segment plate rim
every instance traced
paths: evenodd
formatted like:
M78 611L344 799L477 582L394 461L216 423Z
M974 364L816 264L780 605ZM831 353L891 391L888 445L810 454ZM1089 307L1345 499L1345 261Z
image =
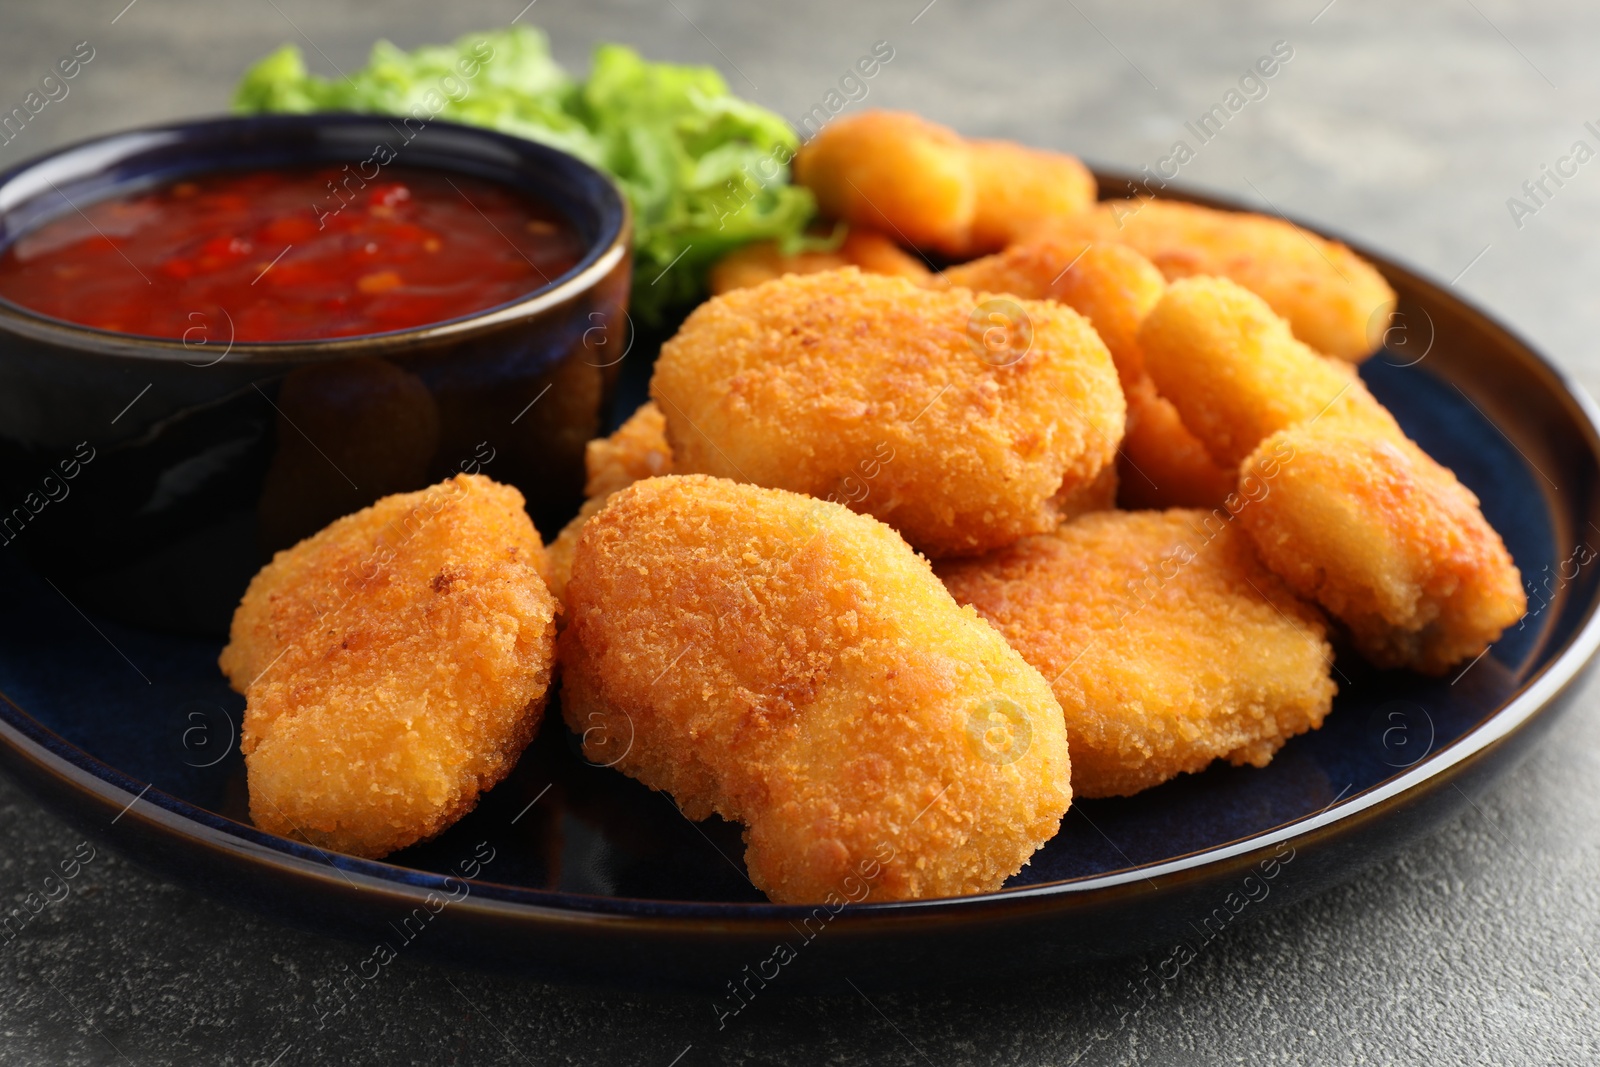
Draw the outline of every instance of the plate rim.
M660 925L679 933L710 923L788 921L809 915L818 905L775 904L767 901L694 901L573 893L449 875L382 861L336 854L242 823L140 782L50 730L0 689L0 745L80 796L124 817L252 867L319 882L332 891L358 887L411 907L453 882L470 887L465 897L451 907L489 914L496 919L538 923ZM1587 605L1581 624L1510 700L1476 726L1392 779L1269 830L1155 862L1105 873L964 896L902 901L864 901L848 905L838 917L939 920L1049 905L1049 910L1069 910L1073 902L1133 883L1173 879L1341 827L1426 787L1526 728L1554 705L1592 662L1600 645L1600 596L1598 592ZM1443 296L1480 320L1545 374L1576 410L1582 443L1600 468L1600 407L1582 384L1499 318L1422 274L1336 232L1272 212L1307 232L1343 243L1381 271ZM1159 198L1196 203L1222 210L1262 213L1225 195L1168 185ZM1136 181L1127 172L1091 166L1102 191Z

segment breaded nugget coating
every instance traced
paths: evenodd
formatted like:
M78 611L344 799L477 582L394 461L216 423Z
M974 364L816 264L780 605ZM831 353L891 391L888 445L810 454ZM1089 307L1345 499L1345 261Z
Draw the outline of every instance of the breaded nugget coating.
M587 478L585 493L588 497L604 496L642 478L671 473L672 453L665 436L665 418L655 404L646 401L608 437L592 439L586 446L585 459Z
M586 445L587 499L577 515L564 526L545 552L546 564L543 573L550 591L558 601L564 602L564 590L570 575L573 555L584 523L601 508L610 494L644 478L671 473L673 466L671 450L665 438L665 418L654 403L646 402L607 438L594 438Z
M774 241L755 242L734 250L713 266L710 275L710 288L713 295L758 284L788 274L816 273L855 265L865 272L905 277L919 281L928 278L930 271L923 261L909 254L882 233L859 227L851 227L837 250L829 252L801 252L785 255Z
M1046 237L1011 246L1002 252L949 268L939 275L937 284L1040 300L1049 299L1067 305L1088 318L1109 348L1125 390L1144 376L1144 359L1138 344L1138 328L1165 292L1166 284L1160 272L1136 251L1113 243L1092 244L1067 238Z
M1265 563L1301 595L1315 600L1347 625L1357 649L1374 665L1438 675L1482 651L1527 610L1519 572L1500 538L1483 517L1474 494L1400 432L1379 433L1372 421L1332 415L1267 438L1242 469L1266 485L1266 494L1242 509L1238 517Z
M1091 211L1066 219L1058 228L1065 236L1127 244L1147 256L1170 281L1197 275L1224 276L1257 294L1290 323L1296 337L1326 355L1358 363L1377 348L1395 304L1395 293L1376 269L1344 245L1315 235L1282 219L1241 212L1222 211L1175 201L1143 199L1103 201Z
M664 413L676 471L708 474L838 500L895 526L916 548L930 555L977 553L1056 526L1062 513L1056 497L1093 482L1112 461L1123 431L1124 403L1109 352L1086 320L1059 304L977 294L963 289L936 291L850 269L790 277L715 297L692 313L677 335L662 347L650 391Z
M1226 278L1197 277L1174 282L1142 323L1138 337L1147 368L1159 393L1174 404L1183 422L1221 467L1235 468L1267 435L1338 409L1367 403L1371 399L1348 365L1322 357L1291 334L1288 326L1261 298Z
M582 531L587 521L605 505L611 493L587 498L576 516L564 526L546 550L547 564L545 570L547 587L556 600L565 606L566 601L565 590L570 579L573 561ZM564 624L565 616L557 624Z
M1087 168L1069 155L999 141L967 141L951 130L910 113L870 110L833 120L801 148L793 163L796 182L813 190L823 215L890 233L905 243L960 258L996 251L1025 236L1055 226L1088 209L1095 201L1096 186Z
M984 558L941 563L939 573L958 602L975 606L1051 684L1064 710L1072 759L1073 791L1080 797L1127 796L1183 773L1200 771L1217 759L1263 767L1288 738L1320 726L1336 691L1328 670L1333 656L1319 612L1298 599L1256 559L1243 531L1205 511L1176 509L1163 512L1104 512L1086 515L1051 534L1027 539Z
M644 480L616 494L583 531L568 588L571 619L562 639L564 716L597 758L671 796L691 820L715 814L744 823L750 880L778 903L902 900L994 891L1054 834L1070 802L1070 767L1059 707L1044 680L971 610L958 607L922 560L887 526L834 504L702 475Z
M1096 202L1097 184L1090 170L1074 156L998 140L968 140L968 149L977 196L968 242L959 254L970 255L997 251L1041 233L1089 209Z
M505 777L537 728L552 676L556 605L536 567L544 554L519 492L480 476L461 475L426 490L387 497L276 556L253 580L237 612L219 664L247 700L241 749L245 753L252 820L263 829L357 856L378 857L438 834L473 808L479 794Z
M1128 407L1126 430L1118 460L1121 499L1128 507L1216 506L1233 489L1236 476L1232 469L1220 467L1186 428L1171 403L1159 395L1147 372L1137 335L1142 322L1163 296L1167 284L1158 270L1138 252L1126 246L1049 236L1014 245L1005 251L947 269L930 282L1064 303L1088 318L1107 345L1116 364Z
M978 202L966 142L956 132L910 113L868 110L833 120L800 148L792 164L796 183L811 189L824 216L843 220L854 226L887 231L915 247L959 251L966 249Z
M1174 404L1158 394L1148 374L1124 389L1128 406L1127 428L1119 456L1119 503L1126 508L1161 509L1172 507L1219 507L1236 486L1237 471L1217 465L1200 441L1185 427Z

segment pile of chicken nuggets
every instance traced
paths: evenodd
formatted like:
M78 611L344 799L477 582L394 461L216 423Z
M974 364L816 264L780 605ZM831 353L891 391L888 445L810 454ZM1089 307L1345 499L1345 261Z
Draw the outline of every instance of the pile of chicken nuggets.
M243 740L257 824L356 855L377 856L440 832L506 773L536 729L558 671L562 716L598 760L668 795L693 820L716 814L744 825L748 877L775 902L822 901L873 857L872 900L914 899L996 891L1055 833L1073 797L1126 796L1220 761L1264 767L1290 737L1319 727L1333 704L1335 644L1381 666L1438 675L1478 655L1526 610L1520 573L1468 489L1408 438L1355 372L1386 326L1396 297L1380 274L1348 249L1275 219L1146 198L1099 201L1089 171L1069 155L969 139L912 115L869 111L824 127L797 155L794 173L846 235L830 253L744 247L715 269L714 293L661 349L646 406L588 450L588 503L545 550L515 491L475 476L384 500L278 555L246 592L221 663L248 703Z

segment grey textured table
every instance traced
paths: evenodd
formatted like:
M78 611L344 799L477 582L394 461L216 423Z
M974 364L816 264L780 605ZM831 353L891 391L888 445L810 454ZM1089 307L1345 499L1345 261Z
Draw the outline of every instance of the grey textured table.
M1591 685L1535 757L1443 833L1308 904L1231 931L1118 1030L1117 992L1144 964L1132 959L1031 984L936 993L759 1000L721 1035L705 999L560 988L397 960L357 1011L321 1030L310 1006L363 951L280 927L157 881L102 849L65 898L0 947L0 1063L590 1063L694 1066L714 1062L969 1064L1170 1063L1594 1063L1600 1060L1595 951L1600 941L1600 722ZM793 118L809 110L876 40L890 41L895 58L870 85L869 104L914 108L972 134L1017 137L1132 170L1153 163L1277 41L1288 41L1294 58L1181 172L1181 180L1320 222L1446 280L1523 332L1588 385L1600 384L1593 339L1600 327L1600 161L1587 164L1530 215L1515 221L1506 201L1600 122L1599 7L1573 0L1528 9L1509 0L1460 0L1404 5L1367 0L1112 5L1108 0L768 3L656 0L642 5L540 0L523 17L550 30L560 59L580 68L594 39L630 41L657 58L717 64L735 89ZM70 90L0 153L0 165L99 131L221 110L242 67L283 40L309 41L313 66L357 66L376 35L410 46L508 22L525 0L386 5L328 0L99 0L8 3L0 8L0 109L9 111L56 59L87 39L96 56ZM73 852L79 836L0 779L0 904L9 909Z

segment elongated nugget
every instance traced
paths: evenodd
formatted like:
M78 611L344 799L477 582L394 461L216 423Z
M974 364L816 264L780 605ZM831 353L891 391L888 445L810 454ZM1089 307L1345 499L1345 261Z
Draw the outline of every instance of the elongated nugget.
M1301 595L1316 600L1348 626L1357 649L1378 667L1404 667L1435 675L1479 654L1527 609L1520 575L1501 539L1482 516L1476 497L1449 472L1401 434L1376 434L1371 423L1334 415L1269 437L1243 466L1244 473L1257 472L1268 491L1238 514L1264 561Z
M1064 219L1057 229L1064 235L1089 240L1118 242L1134 247L1152 261L1169 281L1199 275L1225 276L1260 296L1291 324L1295 336L1324 354L1357 363L1375 351L1395 305L1395 294L1380 272L1344 245L1308 232L1281 219L1241 212L1222 211L1174 201L1144 199L1104 201L1091 211Z
M1332 657L1319 612L1298 599L1255 558L1248 539L1232 523L1212 524L1206 511L1176 509L1164 512L1104 512L1087 515L1048 535L1030 538L984 558L941 563L939 573L958 602L973 605L1051 683L1066 715L1076 796L1129 795L1185 772L1198 772L1217 759L1263 767L1289 737L1320 726L1336 691L1328 672Z
M1075 157L1000 141L967 141L951 130L910 113L870 110L830 122L799 150L794 163L796 181L812 190L824 215L893 234L906 243L960 258L996 251L1025 236L1056 225L1090 208L1097 192L1093 176Z
M1138 334L1146 366L1160 394L1172 402L1186 425L1220 465L1234 469L1268 435L1327 413L1357 409L1381 411L1349 366L1320 356L1292 335L1288 326L1261 298L1228 279L1201 277L1174 282L1144 320Z
M710 288L714 295L735 289L749 287L790 273L804 274L855 266L866 272L925 280L931 272L921 260L909 254L882 233L860 227L851 227L838 249L830 252L801 252L785 255L773 241L756 242L731 252L714 266L710 275Z
M1219 466L1187 428L1170 402L1159 395L1145 368L1145 359L1137 338L1141 324L1165 292L1166 284L1159 271L1134 249L1113 243L1091 244L1069 238L1045 237L1014 245L1005 251L947 269L932 283L1062 302L1086 316L1106 343L1116 364L1128 406L1126 428L1118 463L1121 502L1130 507L1215 506L1234 488L1235 471Z
M261 828L361 857L378 857L437 834L473 808L479 794L505 777L537 728L551 679L557 607L537 569L543 550L517 491L480 476L460 475L425 491L386 497L278 555L254 578L237 611L219 664L247 701L243 734L252 820Z
M788 277L714 298L696 310L661 351L650 392L662 410L676 471L701 473L841 500L894 526L918 549L930 555L977 553L1056 526L1061 516L1061 499L1094 482L1112 461L1123 430L1125 404L1108 351L1087 321L1063 306L953 290L935 291L851 269Z
M715 814L746 824L746 865L752 881L777 902L911 899L993 891L1055 833L1070 801L1068 752L1059 707L1044 680L970 609L961 609L900 537L883 524L834 504L701 475L644 480L616 494L584 529L567 592L571 620L562 638L564 716L601 758L653 788L668 792L691 820Z

